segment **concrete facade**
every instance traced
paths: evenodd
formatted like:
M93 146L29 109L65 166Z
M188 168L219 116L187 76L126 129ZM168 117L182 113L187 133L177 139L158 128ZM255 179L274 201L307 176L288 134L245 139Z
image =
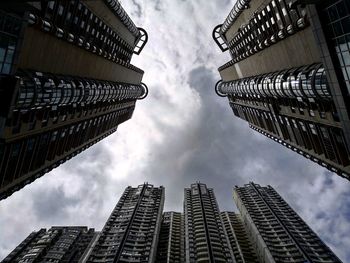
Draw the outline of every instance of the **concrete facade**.
M235 186L233 197L242 217L250 240L256 249L258 260L260 263L268 262L341 262L339 258L332 252L312 230L297 214L282 198L271 186L263 187L257 184L251 183L241 187Z
M157 250L157 256L156 263L177 263L184 262L184 219L182 213L176 212L164 212L163 214L161 227L158 245Z
M216 26L213 38L224 52L226 46L233 59L219 68L221 79L215 87L219 96L227 97L234 115L247 121L252 128L298 153L349 180L350 172L349 94L350 80L347 73L347 53L350 49L345 36L350 35L350 29L343 25L350 16L349 2L341 0L337 1L321 1L313 5L299 5L290 0L280 1L275 0L265 1L255 1L241 0L235 7L223 24L225 31L219 34ZM331 14L343 14L337 18ZM334 30L325 30L331 26ZM342 12L336 10L341 8Z
M7 1L0 3L0 15L5 22L0 25L1 46L0 67L0 199L5 198L74 156L117 130L118 125L131 118L138 99L146 98L148 91L146 85L142 83L143 71L130 63L133 54L139 54L147 41L147 33L141 28L137 28L117 0L102 1L56 1Z
M225 230L223 224L219 209L213 190L202 183L196 183L191 185L191 188L185 188L184 205L185 235L185 262L234 262L233 250L229 244L229 240Z
M2 261L4 263L40 262L51 262L62 263L67 262L76 263L81 262L84 252L88 250L96 235L94 229L88 229L87 227L73 226L65 226L61 227L51 227L49 230L43 229L33 232Z
M342 263L327 246L282 198L271 186L263 187L257 184L250 183L241 187L235 186L233 193L233 197L239 212L224 211L220 212L213 190L202 183L197 182L184 189L185 196L183 213L177 212L163 212L165 190L163 186L158 187L145 183L136 187L127 187L106 222L101 232L96 232L85 227L52 227L48 232L44 229L32 233L12 252L4 259L3 263L12 262L22 263L24 258L33 259L41 263L45 259L53 259L49 262L63 263L68 262L90 263L115 262L133 262L182 263L197 262L278 263L285 262L306 263L326 262ZM66 249L58 250L61 245Z
M135 188L131 187L127 187L106 223L87 261L88 263L107 262L147 262L151 263L156 262L157 250L157 246L159 238L164 202L164 187L157 187L146 183Z

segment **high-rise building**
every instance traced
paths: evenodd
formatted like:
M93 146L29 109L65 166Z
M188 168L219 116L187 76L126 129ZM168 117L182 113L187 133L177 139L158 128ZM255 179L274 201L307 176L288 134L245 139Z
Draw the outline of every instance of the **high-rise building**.
M302 263L323 262L330 262L335 263L342 262L336 256L322 241L287 203L283 199L271 186L263 187L257 184L251 183L240 187L236 186L234 189L234 199L241 214L247 234L253 244L260 263L285 262L298 262Z
M146 183L135 188L131 187L127 187L106 223L87 261L88 263L109 262L118 262L122 263L131 262L155 262L157 254L157 247L162 217L164 202L164 187L156 187Z
M147 96L147 87L142 82L143 71L130 63L133 54L139 54L147 41L147 33L141 28L137 28L117 0L89 1L85 0L19 1L3 0L0 5L0 199L5 198L21 188L117 130L119 124L131 118L137 100Z
M235 259L237 263L243 263L247 262L252 263L259 263L255 251L247 233L243 220L240 214L226 211L221 213L224 224L234 255Z
M164 189L162 186L158 187L146 183L135 188L131 186L127 187L111 214L101 232L95 232L94 229L87 229L87 227L74 226L66 227L53 227L48 230L44 229L32 233L1 262L3 263L48 262L63 263L68 262L85 263L118 262L122 263L133 262L147 262L152 263L156 262L158 241L162 222L162 217L164 202ZM182 227L181 222L181 214L177 213L173 213L169 218L172 232L170 232L172 251L171 259L177 259L176 253L180 254L177 250L180 245L179 241ZM168 221L167 216L164 216L163 222ZM180 262L178 261L164 261L167 262ZM174 232L179 230L179 234Z
M33 232L18 246L1 262L4 263L14 263L37 262L51 262L62 263L67 262L76 263L80 262L84 254L92 243L97 234L93 229L89 229L86 227L74 227L68 226L66 227L52 227L48 230L42 229L36 232Z
M209 188L203 183L193 183L190 188L185 188L184 193L184 215L185 237L185 262L191 263L192 262L235 262L233 252L229 244L229 240L225 229L223 223L213 189Z
M156 263L177 263L184 262L184 232L183 215L178 212L164 212L163 215L160 232L159 241L157 251L157 256Z
M213 37L222 51L230 50L231 60L219 68L221 79L214 88L219 96L228 97L229 103L236 116L248 122L251 128L343 177L350 179L350 160L349 156L350 142L350 41L350 2L346 0L315 0L311 1L277 0L238 0L224 22L213 30Z
M86 227L53 227L47 231L43 229L30 235L1 262L4 263L47 262L62 263L66 262L87 263L110 263L115 262L126 263L147 262L168 263L215 262L278 263L282 262L305 263L327 262L332 263L342 263L335 255L271 186L263 187L257 184L252 183L239 187L235 186L233 196L240 213L230 212L220 212L213 190L202 183L195 183L184 190L184 213L174 212L163 212L164 198L164 187L157 187L146 183L135 188L127 187L100 233Z

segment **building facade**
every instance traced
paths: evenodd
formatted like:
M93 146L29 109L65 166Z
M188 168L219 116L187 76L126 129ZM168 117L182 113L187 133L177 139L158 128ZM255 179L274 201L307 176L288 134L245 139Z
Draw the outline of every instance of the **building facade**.
M190 188L185 188L184 193L184 215L185 237L185 262L191 263L194 262L235 262L234 257L225 228L224 228L223 223L213 189L209 188L204 184L200 183L193 183Z
M45 262L62 263L67 262L76 263L80 262L86 250L87 250L97 234L93 229L89 229L86 227L72 227L68 226L66 227L52 227L48 230L42 229L36 232L33 232L18 246L1 262L6 263L16 263L39 262Z
M147 262L151 263L156 262L158 240L160 231L164 202L164 187L157 187L146 183L135 188L128 186L111 214L99 236L99 237L87 261L88 263L109 262L118 262L122 263L133 262Z
M157 256L156 263L177 263L184 262L184 233L183 214L178 212L164 212L163 214L160 233L158 246L157 251Z
M271 186L264 187L250 182L242 187L235 186L233 196L239 213L226 211L220 212L213 190L202 183L191 184L190 188L185 188L184 213L174 212L163 212L164 198L164 188L146 183L137 187L127 187L100 233L86 227L53 227L48 230L43 229L32 233L3 260L2 263L48 262L61 263L69 262L84 263L146 263L185 263L197 262L278 263L284 262L303 263L316 263L320 262L337 263L342 263L336 256Z
M260 0L238 0L223 24L216 27L212 36L222 51L229 50L231 57L229 62L219 68L221 79L216 86L216 91L219 96L227 97L234 115L248 122L251 128L345 178L350 180L350 162L349 151L350 141L349 100L350 84L349 80L350 68L349 42L350 30L350 3L345 0L315 0L311 1L277 0L264 1Z
M240 214L226 211L221 213L225 229L229 239L235 259L237 263L259 263L257 256L253 247L253 245L249 239L243 220Z
M235 186L233 195L236 205L239 210L245 226L247 234L256 250L256 254L260 263L270 262L310 262L331 262L335 263L342 262L336 256L322 241L302 219L283 199L271 186L263 187L257 184L251 183L241 187Z
M131 118L137 100L147 96L147 87L142 82L143 71L130 63L133 54L139 54L147 41L147 34L143 29L137 28L117 0L87 1L83 0L27 1L5 1L0 2L0 184L0 199L5 198L29 183L116 131L119 124Z

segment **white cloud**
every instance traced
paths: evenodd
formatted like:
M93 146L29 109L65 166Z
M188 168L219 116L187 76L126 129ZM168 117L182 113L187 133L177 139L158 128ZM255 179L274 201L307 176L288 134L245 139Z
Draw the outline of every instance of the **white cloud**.
M0 258L4 257L32 231L53 225L85 225L100 229L126 186L140 184L146 181L166 187L166 209L182 211L183 189L196 179L204 182L215 189L221 209L234 209L231 191L234 184L241 185L252 180L263 185L272 184L282 195L342 259L350 261L349 251L350 239L346 234L350 231L348 182L335 175L331 175L322 168L250 129L246 123L234 117L226 99L218 98L214 92L214 82L220 78L216 68L229 60L228 54L222 54L211 38L211 30L223 20L231 8L231 1L206 1L140 0L136 6L132 1L122 1L125 8L134 19L136 24L146 29L149 35L149 41L140 56L133 58L133 64L145 70L144 81L151 91L146 99L138 102L132 119L119 127L117 132L104 140L0 203ZM141 12L141 17L136 16Z

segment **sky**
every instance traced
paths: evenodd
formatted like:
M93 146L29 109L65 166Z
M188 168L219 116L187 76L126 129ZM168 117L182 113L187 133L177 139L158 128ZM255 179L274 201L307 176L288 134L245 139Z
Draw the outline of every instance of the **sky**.
M214 189L221 210L236 210L232 197L233 185L242 185L251 181L265 185L272 185L307 223L344 262L350 262L350 199L349 182L249 128L247 123L234 116L226 98L218 97L214 91L214 85L220 78L217 68L229 60L229 55L220 51L211 37L212 29L224 21L235 1L221 0L212 1L204 0L122 0L122 4L137 26L145 28L149 36L149 41L139 57L133 57L132 63L145 70L143 82L147 84L149 91L148 98L138 102L132 119L118 127L118 131L6 199L0 202L0 260L12 251L30 232L55 225L86 225L100 231L125 188L129 185L136 186L145 182L166 187L165 211L183 211L183 188L196 181L201 181Z

